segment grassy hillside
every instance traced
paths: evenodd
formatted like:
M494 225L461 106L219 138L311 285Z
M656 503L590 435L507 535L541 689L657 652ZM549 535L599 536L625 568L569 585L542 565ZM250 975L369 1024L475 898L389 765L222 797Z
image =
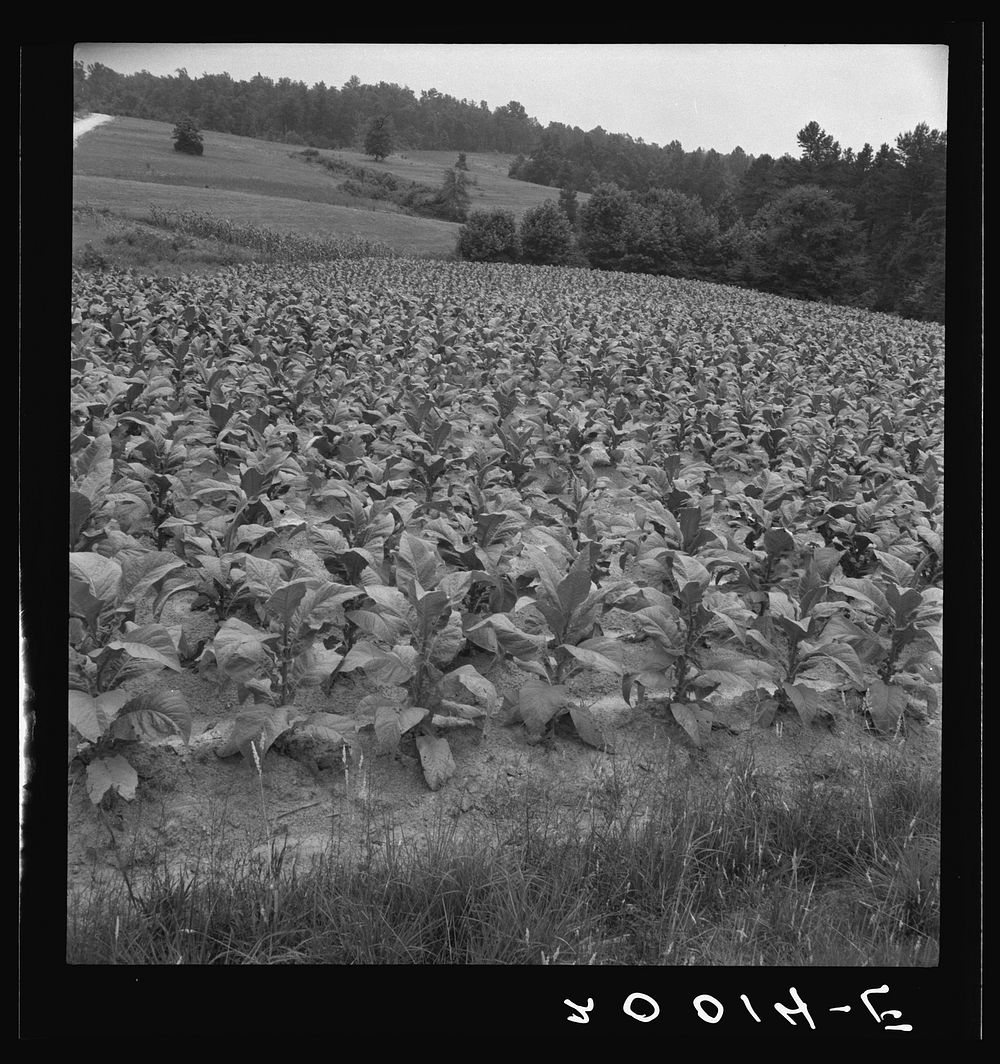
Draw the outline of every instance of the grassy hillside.
M394 204L349 196L338 189L340 178L298 156L292 146L203 130L205 154L191 157L173 149L171 124L120 117L82 136L74 150L74 207L89 206L134 221L148 218L151 204L166 209L206 211L240 222L307 235L355 236L384 241L404 255L441 257L453 253L459 228L457 224L407 214ZM511 180L506 175L511 157L492 153L468 153L473 209L505 208L519 216L531 207L558 195L554 189ZM357 152L321 152L354 165L386 170L406 180L437 186L458 155L453 152L417 152L396 154L380 164ZM93 235L83 223L77 228L74 250Z
M519 218L527 210L547 200L558 200L558 189L510 179L507 174L513 156L495 153L465 153L472 185L469 190L472 198L471 209L484 210L499 208L511 211ZM456 163L458 153L454 151L407 151L392 155L383 162L377 163L361 153L346 151L323 151L319 155L341 160L352 165L389 172L405 180L435 186L441 183L443 171ZM578 198L581 203L589 200L589 194L579 193Z
M133 219L148 218L150 204L166 209L203 211L230 218L237 222L297 233L304 236L327 235L359 236L387 242L402 254L416 256L448 255L454 250L459 226L454 223L416 217L394 212L355 208L293 198L217 188L159 184L154 182L97 177L79 176L74 179L74 206L87 205Z

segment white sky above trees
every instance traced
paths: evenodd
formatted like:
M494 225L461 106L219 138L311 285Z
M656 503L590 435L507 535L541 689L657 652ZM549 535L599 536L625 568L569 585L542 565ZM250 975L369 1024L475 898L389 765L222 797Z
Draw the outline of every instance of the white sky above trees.
M845 148L895 143L895 137L922 122L940 130L947 128L947 46L917 44L318 44L79 43L74 56L88 65L97 61L126 75L144 69L155 75L171 75L183 67L191 77L226 72L239 81L258 74L339 88L354 74L364 83L391 82L419 92L433 88L460 99L486 100L491 110L515 99L544 126L551 121L620 133L664 145L676 139L689 151L699 147L727 153L739 144L748 154L799 155L795 134L813 119Z

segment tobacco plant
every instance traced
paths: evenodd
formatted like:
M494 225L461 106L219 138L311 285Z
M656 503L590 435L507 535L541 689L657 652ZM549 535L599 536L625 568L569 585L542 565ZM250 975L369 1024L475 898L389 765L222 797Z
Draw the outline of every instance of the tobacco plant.
M403 736L412 733L426 781L436 791L456 770L448 740L439 733L438 719L444 718L449 726L484 722L498 698L492 684L469 665L445 672L464 647L466 640L459 608L473 582L470 573L449 573L432 545L405 531L395 558L394 585L367 583L364 591L371 604L347 612L347 618L367 637L355 642L340 667L346 674L360 669L371 682L402 687L402 702L375 694L362 700L362 706L372 714L371 723L383 751L396 753ZM486 703L485 709L461 699L463 690Z
M545 548L528 545L523 552L536 574L537 585L534 596L524 596L515 604L512 614L493 614L471 630L487 629L496 647L512 657L519 668L535 677L520 685L516 695L505 698L506 723L523 723L534 741L551 736L559 718L568 718L582 741L602 749L612 746L588 708L572 699L567 681L586 668L621 677L624 646L617 640L600 635L598 621L604 601L613 589L594 587L591 578L591 551L586 547L574 556L563 550L562 557L572 559L565 575ZM529 622L525 612L535 609L544 621L544 629Z

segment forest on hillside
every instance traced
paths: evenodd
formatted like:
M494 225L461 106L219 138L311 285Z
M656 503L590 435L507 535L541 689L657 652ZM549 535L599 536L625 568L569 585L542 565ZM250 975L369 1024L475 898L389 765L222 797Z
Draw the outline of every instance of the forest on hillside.
M739 285L809 299L822 299L943 322L945 297L945 219L947 134L922 124L879 147L844 148L814 121L798 132L799 157L750 156L738 146L726 155L713 149L686 151L677 140L662 146L598 128L588 131L554 122L543 128L516 100L491 110L486 101L460 100L432 89L419 92L387 82L367 86L354 76L340 88L258 76L239 82L227 74L155 76L146 71L124 76L104 65L74 63L74 108L171 122L186 114L199 128L320 148L362 148L372 120L386 121L394 149L514 153L509 176L562 190L559 200L572 226L572 249L549 258L610 269L679 276ZM576 210L573 192L592 193L590 203Z

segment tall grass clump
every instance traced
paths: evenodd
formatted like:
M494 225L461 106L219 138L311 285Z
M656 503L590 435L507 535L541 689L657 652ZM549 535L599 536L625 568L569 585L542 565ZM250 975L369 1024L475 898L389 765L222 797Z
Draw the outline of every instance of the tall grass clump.
M338 837L306 868L283 842L275 838L218 868L211 861L181 876L164 866L139 885L101 883L71 900L67 957L70 963L599 964L838 965L934 965L938 953L940 804L938 778L887 760L869 759L834 783L805 773L783 788L744 755L716 780L642 773L617 763L571 803L536 785L493 794L490 814L461 824L443 811L434 829L420 839L403 838L372 801L364 805L361 827Z

